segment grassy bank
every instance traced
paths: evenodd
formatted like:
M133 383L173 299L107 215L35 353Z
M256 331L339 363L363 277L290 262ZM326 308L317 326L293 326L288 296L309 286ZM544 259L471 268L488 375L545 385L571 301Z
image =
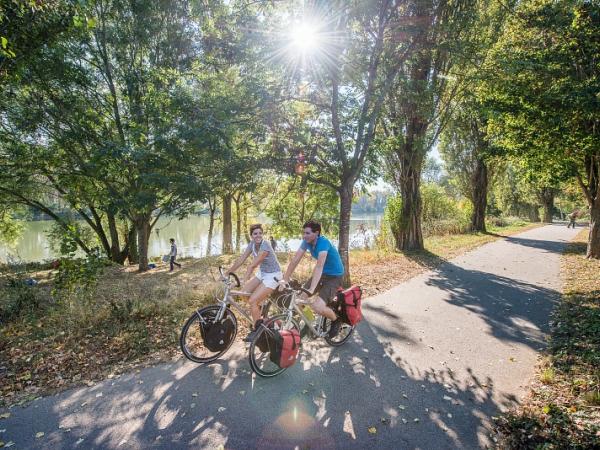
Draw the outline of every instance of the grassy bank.
M562 267L565 283L562 301L553 315L553 326L549 347L539 367L532 390L519 409L499 419L500 448L513 449L583 449L600 448L600 261L585 259L587 230L583 230L569 246L562 258Z
M0 333L0 375L3 379L0 393L2 405L23 402L44 394L78 384L92 384L98 380L113 377L137 367L179 357L178 338L183 321L197 308L214 302L214 294L219 285L216 281L218 266L230 264L232 256L182 260L183 268L169 274L167 265L161 264L155 269L143 274L137 273L134 267L108 267L103 269L97 285L90 289L83 286L66 300L56 300L52 293L56 271L34 266L26 267L24 273L16 274L6 270L0 276L0 305L5 312L18 303L18 314L4 315ZM426 251L408 254L375 250L350 252L353 282L362 285L368 296L383 291L433 266L490 241L540 225L521 223L493 230L488 234L469 234L434 237L426 239ZM35 286L15 285L14 278L32 277L40 282ZM300 279L310 273L312 263L307 257L300 268ZM280 261L285 265L291 255L280 253Z

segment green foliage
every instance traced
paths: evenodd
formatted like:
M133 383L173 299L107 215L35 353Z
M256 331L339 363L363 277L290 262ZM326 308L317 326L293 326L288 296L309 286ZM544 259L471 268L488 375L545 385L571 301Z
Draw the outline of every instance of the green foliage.
M111 263L106 258L102 258L97 251L88 254L85 258L75 258L70 256L60 259L58 271L54 279L54 283L52 294L55 299L70 306L75 303L86 304L90 301L95 292L96 287L102 273L102 269Z
M469 230L470 218L472 211L472 206L469 202L456 200L447 194L443 188L435 184L423 184L421 188L422 208L422 222L423 232L425 236L465 233ZM397 195L388 199L380 232L377 241L378 245L387 248L392 248L393 242L392 236L402 228L402 198Z
M425 184L421 187L422 205L422 214L423 232L425 236L431 235L454 234L468 232L472 207L468 202L459 202L448 196L446 192L440 187L434 184Z
M304 183L298 178L287 178L280 182L267 184L268 188L273 189L269 196L265 212L273 222L270 226L271 233L278 238L298 238L301 234L301 225L308 220L316 220L322 224L324 234L331 235L336 234L338 230L339 198L333 190L326 186L313 183Z
M93 248L97 243L97 239L92 230L80 222L71 220L65 222L64 225L55 222L47 232L48 241L53 251L63 257L74 258L79 249L78 241L84 242L88 248Z
M11 244L15 242L21 234L23 229L23 223L14 219L10 211L4 211L0 210L0 243Z
M40 291L40 287L34 283L23 266L15 265L8 265L3 267L3 272L4 276L0 280L0 324L8 322L20 317L38 312L43 302L43 297Z

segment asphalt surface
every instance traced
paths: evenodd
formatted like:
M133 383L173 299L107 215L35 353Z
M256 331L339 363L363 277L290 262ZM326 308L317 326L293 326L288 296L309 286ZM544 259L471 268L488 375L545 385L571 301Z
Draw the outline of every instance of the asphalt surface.
M490 445L489 432L491 417L514 403L525 393L540 349L544 347L549 314L558 297L560 252L579 230L571 230L560 224L539 228L483 246L364 302L365 320L358 326L353 339L341 348L329 348L324 341L305 342L300 362L275 379L262 379L252 376L241 341L220 361L206 366L183 361L157 366L88 387L68 391L11 409L9 419L0 420L0 441L14 442L13 448L59 449L64 448L176 449L180 448L275 449L351 449L355 448L404 449L482 448Z

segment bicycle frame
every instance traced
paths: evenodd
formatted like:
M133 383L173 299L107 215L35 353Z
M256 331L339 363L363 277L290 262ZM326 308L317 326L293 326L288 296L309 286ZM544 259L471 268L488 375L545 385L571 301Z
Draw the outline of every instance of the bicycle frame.
M247 292L232 290L231 287L232 282L227 279L222 281L225 287L224 295L222 299L216 298L220 308L215 319L218 321L222 320L226 310L229 307L233 307L234 310L241 314L242 319L243 318L252 325L254 325L254 321L248 313L248 311L241 306L234 300L234 296L239 296L250 297L251 293ZM265 299L265 301L270 302L276 307L278 306L272 302L270 298Z
M310 305L309 302L302 301L298 302L296 298L298 294L295 290L291 289L291 298L289 306L284 310L287 315L287 321L291 320L294 311L297 312L302 319L312 335L320 338L324 337L328 334L323 331L319 332L314 325L318 325L322 329L324 317L318 314L318 318L312 321L306 316L302 310L299 305Z

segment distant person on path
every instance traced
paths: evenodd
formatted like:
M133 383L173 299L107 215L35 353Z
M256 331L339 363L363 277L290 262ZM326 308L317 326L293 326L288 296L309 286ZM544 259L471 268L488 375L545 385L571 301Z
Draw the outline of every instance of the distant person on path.
M568 217L570 221L566 228L570 228L571 226L574 228L575 228L576 222L576 220L578 216L578 211L576 210L569 214Z
M179 268L183 267L179 263L175 262L177 255L177 247L173 238L171 238L170 240L171 248L169 256L170 254L170 271L174 271L174 265L175 265Z
M270 236L270 242L271 246L275 252L277 249L277 243L273 236Z
M300 247L289 264L285 273L282 284L289 282L291 276L307 250L317 262L313 270L312 278L304 284L304 288L311 292L314 299L310 306L317 313L328 318L332 321L329 336L334 337L338 334L341 326L341 321L333 310L326 305L334 299L338 287L342 286L344 271L344 266L338 251L328 239L321 235L321 225L314 221L308 221L303 226L303 239Z
M278 281L283 277L280 266L273 248L269 241L263 238L263 229L261 224L255 224L250 226L250 230L251 241L244 252L225 273L226 276L238 269L252 253L254 258L246 271L244 279L243 291L251 293L249 300L251 315L255 323L253 331L247 336L246 341L251 341L255 334L255 332L262 322L260 309L263 302L278 286ZM260 270L253 276L257 266Z

